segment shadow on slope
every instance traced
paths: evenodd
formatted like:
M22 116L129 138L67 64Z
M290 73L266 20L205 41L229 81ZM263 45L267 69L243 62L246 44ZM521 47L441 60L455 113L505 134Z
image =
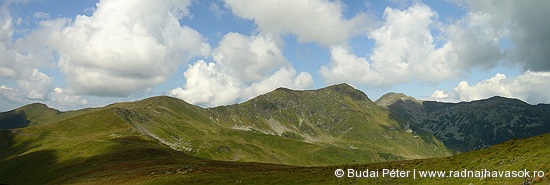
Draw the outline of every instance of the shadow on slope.
M25 127L29 125L30 121L25 113L26 112L18 111L10 111L0 115L0 130L3 129L9 129L20 128Z
M120 184L127 183L131 184L147 182L153 179L165 177L176 177L180 179L186 179L189 174L196 173L207 174L220 172L225 173L242 170L253 171L257 169L284 168L289 166L280 165L253 163L241 163L214 161L195 157L173 150L168 147L157 142L150 138L140 134L131 126L123 121L109 110L104 110L96 113L78 116L72 119L56 123L11 130L0 130L0 175L0 183L15 184L66 184L70 183L97 184Z

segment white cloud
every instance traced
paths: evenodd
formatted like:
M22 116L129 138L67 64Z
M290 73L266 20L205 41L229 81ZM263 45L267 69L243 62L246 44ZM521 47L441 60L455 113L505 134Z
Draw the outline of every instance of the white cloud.
M82 97L76 95L72 95L62 88L58 87L56 87L49 95L49 101L50 101L54 102L60 106L73 106L84 105L88 104L88 100Z
M508 78L506 75L498 73L495 76L472 85L465 81L460 82L452 91L445 92L438 90L435 91L430 98L434 100L451 101L469 101L489 98L495 96L500 96L513 98L517 98L532 104L543 103L550 103L550 95L547 88L550 84L550 72L534 72L528 71L517 77Z
M321 67L320 72L327 82L352 82L378 87L383 86L387 87L416 80L432 83L459 76L473 68L479 67L483 69L488 69L495 67L500 58L500 47L498 43L502 33L487 28L487 23L478 19L483 19L482 15L469 15L451 25L444 25L436 20L438 16L436 12L426 5L417 3L403 10L386 8L384 12L384 23L378 28L373 30L368 34L369 38L375 41L375 46L369 54L369 58L356 56L348 49L336 47L331 48L331 63ZM440 37L434 35L433 30L441 31ZM442 44L438 47L436 37L442 39Z
M194 56L203 56L209 53L210 48L201 34L191 28L179 24L178 20L188 13L189 1L142 1L134 0L128 1L102 0L98 4L92 16L77 16L75 20L62 29L59 35L52 36L52 45L60 54L58 66L72 89L79 94L102 96L127 96L138 91L148 89L162 82L182 64Z
M456 58L456 62L458 69L470 69L476 67L487 70L496 67L501 56L499 40L504 36L505 31L496 29L489 23L490 16L486 14L475 12L469 12L465 17L453 24L447 26L443 29L444 37L448 41L445 45L450 48L450 55Z
M209 63L200 60L191 66L184 74L186 81L184 88L177 88L170 91L169 95L183 99L190 103L209 107L234 103L241 101L247 100L260 94L268 92L278 87L284 87L300 89L310 87L313 83L313 79L309 73L303 72L297 75L295 70L291 66L283 55L277 41L270 35L259 35L247 37L236 33L228 33L224 37L217 48L214 50L213 57L214 61Z
M34 18L41 19L49 19L50 17L51 16L47 13L43 12L35 12L33 15Z
M477 32L477 34L496 33L500 34L511 42L512 46L506 49L505 58L508 63L521 66L524 70L537 71L550 71L550 63L547 61L550 56L550 48L548 44L550 37L547 33L550 28L550 22L545 20L544 17L550 17L550 12L547 7L550 7L550 1L534 1L494 0L486 1L464 0L455 0L455 2L469 10L469 14L482 19L475 19L471 22L480 21L487 24L483 26L490 32ZM479 46L475 49L483 49L483 47Z
M450 66L454 65L456 59L449 56L449 46L444 46L441 48L435 48L434 40L431 34L430 29L437 14L424 4L416 4L404 10L398 10L387 7L384 13L385 22L382 26L369 33L369 37L375 41L375 47L370 55L369 61L364 57L359 57L350 52L350 50L344 47L338 46L331 48L331 63L321 67L320 72L326 82L347 82L358 83L373 86L390 86L411 81L416 78L424 81L435 82L456 74L457 71L452 70Z
M45 42L42 38L47 35L39 35L35 32L30 33L27 37L19 39L14 43L12 38L14 33L13 22L8 7L10 2L2 4L0 15L0 77L10 79L16 81L17 87L13 88L3 85L1 94L11 102L26 102L29 100L46 100L54 79L41 72L38 68L45 65L51 61L51 51L47 48L43 47Z
M31 75L23 79L17 80L17 83L20 88L25 92L27 93L26 98L34 100L42 100L46 99L46 95L51 88L51 85L54 79L41 72L37 69L34 69Z
M430 97L430 98L435 99L444 99L449 97L449 95L443 91L439 90L436 90Z
M274 39L272 35L260 35L247 37L237 33L227 33L220 42L218 47L214 50L213 56L215 61L225 69L228 70L226 73L237 75L246 83L257 81L265 78L270 75L281 66L290 66L278 45L276 39Z
M214 63L207 63L201 60L199 60L187 70L184 74L186 81L184 89L180 88L173 89L169 93L169 95L182 99L192 104L195 104L207 106L214 106L234 103L239 96L240 90L242 83L230 75L225 74L219 70L217 65Z
M16 78L17 72L13 69L12 65L14 64L15 56L14 52L11 48L12 43L13 27L13 22L11 17L9 13L8 4L4 3L0 8L1 9L0 14L0 77Z
M15 89L5 85L1 85L0 88L0 94L2 98L7 100L8 102L15 103L21 102L25 100L23 97L21 97L19 93Z
M254 20L257 25L262 32L276 35L289 33L297 36L298 41L303 42L316 42L322 45L329 46L329 45L345 43L352 35L363 32L359 28L365 24L367 18L365 14L359 14L351 19L345 19L342 14L344 5L338 1L314 0L302 0L298 1L292 0L270 1L242 0L225 0L225 2L234 14L245 19Z
M243 100L247 100L255 97L261 94L264 94L273 90L278 87L285 87L295 89L302 89L313 86L313 78L309 73L305 72L300 72L300 74L296 75L296 71L293 69L289 69L282 67L276 72L267 78L263 79L262 81L256 82L252 84L248 87L244 88L240 97Z
M346 48L342 46L335 46L330 48L331 57L331 61L329 66L321 66L319 72L323 77L325 81L331 84L346 82L354 83L369 84L374 84L381 85L384 83L381 79L380 74L372 68L371 64L364 58L356 56L352 53Z
M211 3L209 6L209 11L211 11L217 19L221 19L221 17L227 12L224 9L217 4L215 3Z
M35 68L29 76L20 75L24 78L16 80L17 84L17 88L13 88L5 85L0 85L0 97L9 103L18 106L36 101L48 103L48 105L58 108L64 109L69 108L75 108L88 103L86 99L66 91L59 87L53 88L52 83L54 79L36 69Z

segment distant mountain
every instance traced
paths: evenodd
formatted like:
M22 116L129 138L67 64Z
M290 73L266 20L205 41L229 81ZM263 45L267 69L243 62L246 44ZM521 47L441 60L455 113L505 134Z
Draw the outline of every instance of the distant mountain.
M52 117L60 113L59 111L48 107L46 105L38 103L34 103L16 109L8 112L0 113L0 129L7 129L20 128L28 126L36 125L42 123L48 122L49 120L44 118Z
M456 103L444 103L432 101L420 101L402 94L392 93L388 93L377 100L376 102L379 106L387 108L391 113L393 118L403 123L416 132L428 132L433 134L439 139L443 141L445 145L454 150L467 151L479 149L509 140L515 138L524 138L544 134L550 132L550 105L546 104L530 105L520 100L501 97L494 97L487 99L477 101Z

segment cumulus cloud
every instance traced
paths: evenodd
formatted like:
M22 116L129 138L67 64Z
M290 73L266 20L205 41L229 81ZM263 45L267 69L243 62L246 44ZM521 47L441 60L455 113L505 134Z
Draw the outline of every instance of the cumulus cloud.
M210 48L202 35L193 29L179 24L178 20L188 14L188 6L192 3L188 1L144 1L132 0L128 1L102 0L98 4L92 16L78 15L74 21L67 23L56 36L52 36L52 45L60 54L58 65L59 69L65 76L72 90L78 94L101 96L127 96L137 91L145 90L165 81L166 77L175 71L179 65L184 63L192 57L208 55Z
M184 74L186 81L184 88L177 88L170 91L169 95L183 99L191 103L206 106L213 106L224 105L239 102L270 91L278 87L284 87L300 89L310 87L313 83L310 73L302 72L298 75L283 55L277 42L272 35L264 35L246 36L236 33L228 33L224 37L217 48L213 51L213 62L208 63L200 60L191 66Z
M381 78L380 74L372 68L371 64L367 60L366 58L358 57L349 51L346 47L340 46L335 46L330 48L331 60L329 66L321 66L319 72L323 77L325 81L333 84L345 82L367 84L375 84L382 85L384 82L380 80Z
M22 97L20 95L17 91L17 90L11 87L5 85L1 85L0 88L0 94L3 99L6 100L11 103L16 103L24 101L25 99Z
M466 16L452 24L444 25L436 20L439 14L426 5L417 3L403 10L395 9L389 7L384 10L384 22L380 27L369 32L368 37L375 41L375 45L368 57L357 57L348 49L340 47L331 47L331 63L321 67L320 73L327 82L343 82L347 81L364 84L370 86L383 86L387 87L402 83L406 83L415 79L426 82L434 83L461 75L466 71L478 67L484 69L489 69L496 66L500 58L500 51L499 40L501 33L492 29L487 28L487 21L483 21L483 16L475 14ZM347 72L349 70L356 71L354 78ZM439 30L442 34L434 36L433 30ZM438 46L436 37L442 40L442 44Z
M220 42L218 47L214 50L213 59L227 70L226 73L230 73L235 75L239 75L241 80L248 83L263 79L274 72L279 66L290 66L285 57L284 57L279 45L276 40L272 35L260 35L248 37L237 33L227 33Z
M389 86L410 81L414 78L434 82L456 74L457 72L452 70L451 66L455 65L456 59L449 55L450 46L446 45L440 48L435 48L434 39L429 30L438 14L424 4L416 4L404 10L398 10L387 7L384 13L385 21L383 25L369 33L369 37L375 41L375 48L373 49L369 59L365 57L358 57L345 47L337 46L331 48L331 61L329 65L322 66L319 72L325 80L331 83L340 82L352 82L364 84L372 86Z
M17 76L17 72L11 67L15 58L14 51L11 50L13 30L13 21L9 13L8 4L4 3L1 8L0 15L0 77L4 77L13 78Z
M245 19L254 20L260 30L265 33L269 33L277 35L287 33L296 35L299 42L315 42L319 44L327 46L346 42L351 36L362 32L361 26L365 26L367 18L365 14L359 14L351 19L345 19L342 14L344 8L343 4L337 1L315 0L306 0L296 1L292 0L274 1L234 0L225 0L225 2L234 14Z
M550 1L516 1L510 0L500 1L496 0L486 1L462 0L456 0L457 3L467 8L470 14L484 19L476 19L488 24L484 26L492 31L488 32L499 33L511 42L512 46L506 50L507 52L505 56L508 63L517 64L525 70L534 71L550 71L550 64L547 59L550 58L550 48L548 44L550 41L550 35L547 33L550 28L550 22L546 21L544 17L550 17L550 11L547 10L550 5ZM482 49L482 47L474 47L477 49ZM478 34L484 34L484 32L478 32Z
M49 101L55 102L61 106L67 106L67 105L71 106L80 105L84 105L88 104L88 100L82 97L77 95L73 95L62 88L58 87L56 87L49 95Z
M45 100L53 79L39 70L36 68L42 65L42 61L46 60L41 54L39 47L31 45L19 44L28 40L29 39L20 39L20 41L13 43L13 35L14 31L12 18L8 11L9 2L3 4L1 8L0 17L0 77L15 80L18 86L17 88L12 88L2 84L2 93L8 100L13 101L20 102L26 99L37 100ZM42 44L39 40L35 45Z
M445 92L437 89L431 96L430 98L434 100L447 101L469 101L489 98L495 96L511 97L520 99L529 103L534 104L543 102L544 103L550 103L550 95L547 88L550 84L550 72L537 72L527 71L522 75L510 78L503 74L497 73L495 76L472 85L465 81L461 81L452 91Z
M39 100L43 100L46 98L46 94L49 89L51 89L51 85L54 79L50 77L36 69L34 69L31 75L24 79L20 80L17 81L18 86L23 89L26 93L26 98L31 99Z
M220 71L215 63L207 63L201 60L199 60L187 70L184 74L186 81L185 88L177 88L170 91L169 95L180 98L192 104L197 104L207 106L214 106L234 103L239 96L240 89L243 84L232 76L224 73Z
M309 73L305 72L300 72L297 76L296 70L292 69L288 69L285 67L281 67L279 70L270 76L258 82L256 82L247 87L243 89L240 98L243 100L247 100L257 96L268 92L273 90L278 87L285 87L295 89L303 89L309 87L313 85L313 78Z
M63 103L75 103L65 101L67 98L76 100L82 103L87 103L86 99L60 91L61 88L53 88L53 78L42 72L37 68L44 67L53 67L52 49L47 46L50 37L65 21L44 21L39 24L39 27L23 37L13 41L14 23L8 9L11 2L7 2L2 5L0 15L0 77L12 80L18 85L15 87L10 87L4 84L0 85L0 99L3 103L2 109L12 108L36 101L45 102L60 105ZM46 13L37 13L32 16L43 19L48 18Z

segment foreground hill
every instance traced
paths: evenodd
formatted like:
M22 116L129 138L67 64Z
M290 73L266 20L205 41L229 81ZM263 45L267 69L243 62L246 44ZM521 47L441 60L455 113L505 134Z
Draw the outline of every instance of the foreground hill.
M432 101L420 101L402 94L394 93L388 93L377 100L376 102L379 106L387 108L392 113L392 117L407 125L412 130L416 132L428 132L434 135L445 143L450 149L462 151L467 151L479 149L506 141L515 138L522 138L534 136L550 132L550 105L546 104L530 105L520 100L501 97L494 97L487 99L477 101L456 103L444 103Z
M550 155L550 133L524 139L515 139L483 149L464 153L448 157L376 163L352 165L343 165L319 167L278 167L262 170L250 168L234 171L227 171L210 173L204 172L191 173L186 176L164 176L148 182L152 184L159 183L179 183L246 184L550 184L550 159L546 156ZM468 175L466 171L486 171L493 173L502 173L503 177L486 177L482 178L473 176L467 177L453 177L449 175L455 171ZM347 178L347 172L349 168L358 171L379 171L379 177L371 177ZM409 177L382 177L383 169L406 171L410 171ZM429 171L440 172L445 172L445 177L439 177L435 174L431 177L427 175L422 177L419 171ZM521 174L527 170L530 177L505 177L506 172ZM345 170L345 176L339 178L335 176L335 170L340 169ZM416 178L412 175L416 171Z

